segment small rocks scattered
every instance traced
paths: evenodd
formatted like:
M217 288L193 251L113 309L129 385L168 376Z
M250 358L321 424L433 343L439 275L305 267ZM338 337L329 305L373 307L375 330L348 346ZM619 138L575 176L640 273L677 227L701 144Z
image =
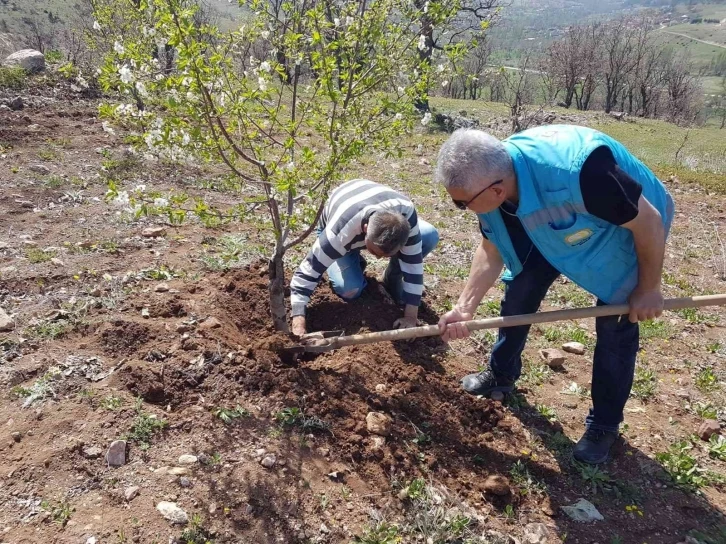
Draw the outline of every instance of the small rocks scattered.
M133 486L126 488L124 491L124 497L127 502L129 502L133 500L139 493L139 487L137 486Z
M709 441L712 436L720 433L721 427L719 421L710 419L704 421L700 426L698 430L698 435L701 439L705 441Z
M192 484L191 480L187 477L182 476L184 477L180 477L179 482L180 486L184 488L191 488Z
M529 544L547 544L549 533L547 526L542 523L529 523L524 528L524 543Z
M162 237L166 235L166 228L159 226L157 227L148 227L142 231L141 236L145 238L153 238Z
M155 292L161 293L168 292L169 288L168 284L164 283L160 283L154 288Z
M378 412L369 412L366 417L366 423L368 432L381 436L386 436L390 435L392 424L392 419L386 414Z
M52 257L50 262L55 265L61 267L65 267L65 262L58 258L53 258Z
M510 494L510 487L508 479L501 475L489 475L483 485L485 492L500 496L505 496Z
M382 393L386 391L386 385L384 384L377 384L375 387L375 391L379 393Z
M0 307L0 332L6 332L14 330L14 322L12 318Z
M188 516L186 512L173 502L162 501L157 504L157 509L165 519L174 524L184 525L188 523Z
M12 432L11 435L12 439L17 443L21 441L22 435L20 432L16 431L14 432Z
M82 452L85 458L90 459L96 459L101 457L103 452L101 448L94 446L87 446L83 448Z
M126 454L127 442L123 440L117 440L112 442L106 454L106 460L109 466L115 466L113 467L123 466L126 462Z
M577 355L583 355L585 352L585 346L578 342L568 342L562 345L562 349L566 352L571 353Z
M275 454L268 454L263 457L260 463L262 466L268 469L272 469L275 465L277 461L276 456Z
M166 473L171 475L180 476L189 474L189 469L185 467L172 467L167 470Z
M565 362L565 355L560 351L556 349L552 348L546 348L539 351L540 356L549 367L553 369L557 369L562 368Z
M678 397L686 400L690 400L691 396L689 392L685 389L681 389L677 391L676 390L675 395Z
M190 454L184 454L179 457L178 462L179 465L192 465L197 463L198 461L198 457Z
M562 506L561 508L569 518L577 522L585 522L602 521L604 518L593 504L581 497L575 504L568 506Z

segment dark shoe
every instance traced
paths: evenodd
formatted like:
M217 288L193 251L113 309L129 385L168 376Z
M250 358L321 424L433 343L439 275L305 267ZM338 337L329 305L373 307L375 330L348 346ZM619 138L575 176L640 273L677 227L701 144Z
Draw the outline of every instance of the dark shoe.
M514 382L505 378L497 377L489 370L479 372L467 375L461 379L462 388L469 393L475 395L489 396L492 392L499 391L505 393L511 392L514 388Z
M597 429L587 429L582 438L578 441L573 450L573 457L578 461L593 465L605 463L609 458L610 451L612 447L619 438L619 432L606 431Z

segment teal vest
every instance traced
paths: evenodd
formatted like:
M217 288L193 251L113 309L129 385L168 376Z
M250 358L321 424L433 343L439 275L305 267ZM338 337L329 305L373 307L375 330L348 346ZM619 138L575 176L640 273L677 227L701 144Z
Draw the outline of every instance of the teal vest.
M625 228L611 224L588 213L585 208L580 187L580 172L587 157L598 147L605 146L610 149L619 167L642 185L644 197L660 212L667 235L674 215L674 202L667 190L651 171L621 144L603 133L589 128L566 125L551 125L530 129L509 137L503 142L512 159L518 185L519 199L517 214L530 238L545 258L561 273L605 302L611 304L625 303L638 282L638 262L632 233ZM501 216L500 209L478 216L483 232L498 249L506 266L503 280L507 282L521 272L522 268Z

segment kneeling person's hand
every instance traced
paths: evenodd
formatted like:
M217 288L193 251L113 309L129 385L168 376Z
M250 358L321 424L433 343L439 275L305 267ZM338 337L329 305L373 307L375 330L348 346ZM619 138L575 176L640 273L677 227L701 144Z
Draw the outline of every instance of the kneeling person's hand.
M418 324L417 318L404 316L404 317L397 319L393 324L393 329L404 329L416 327Z

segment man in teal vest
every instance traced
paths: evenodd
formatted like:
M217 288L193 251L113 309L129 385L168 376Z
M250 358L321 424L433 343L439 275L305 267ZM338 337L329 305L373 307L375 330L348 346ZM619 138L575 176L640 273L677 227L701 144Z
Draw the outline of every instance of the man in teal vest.
M454 308L442 316L439 325L444 341L468 337L468 330L460 322L472 319L481 300L504 269L505 294L500 308L503 316L536 312L552 283L561 274L598 297L598 305L630 303L630 315L596 319L597 342L593 358L592 407L586 421L586 431L572 452L577 460L593 464L605 462L616 439L632 384L639 339L638 322L659 316L662 312L661 276L665 243L674 212L673 199L653 173L617 141L594 129L565 125L550 125L527 130L501 141L479 130L457 130L440 150L435 179L444 186L458 208L476 212L483 238L474 256L468 281ZM489 395L494 391L510 392L521 373L521 356L530 327L523 326L501 329L486 370L463 377L462 388L475 395Z

